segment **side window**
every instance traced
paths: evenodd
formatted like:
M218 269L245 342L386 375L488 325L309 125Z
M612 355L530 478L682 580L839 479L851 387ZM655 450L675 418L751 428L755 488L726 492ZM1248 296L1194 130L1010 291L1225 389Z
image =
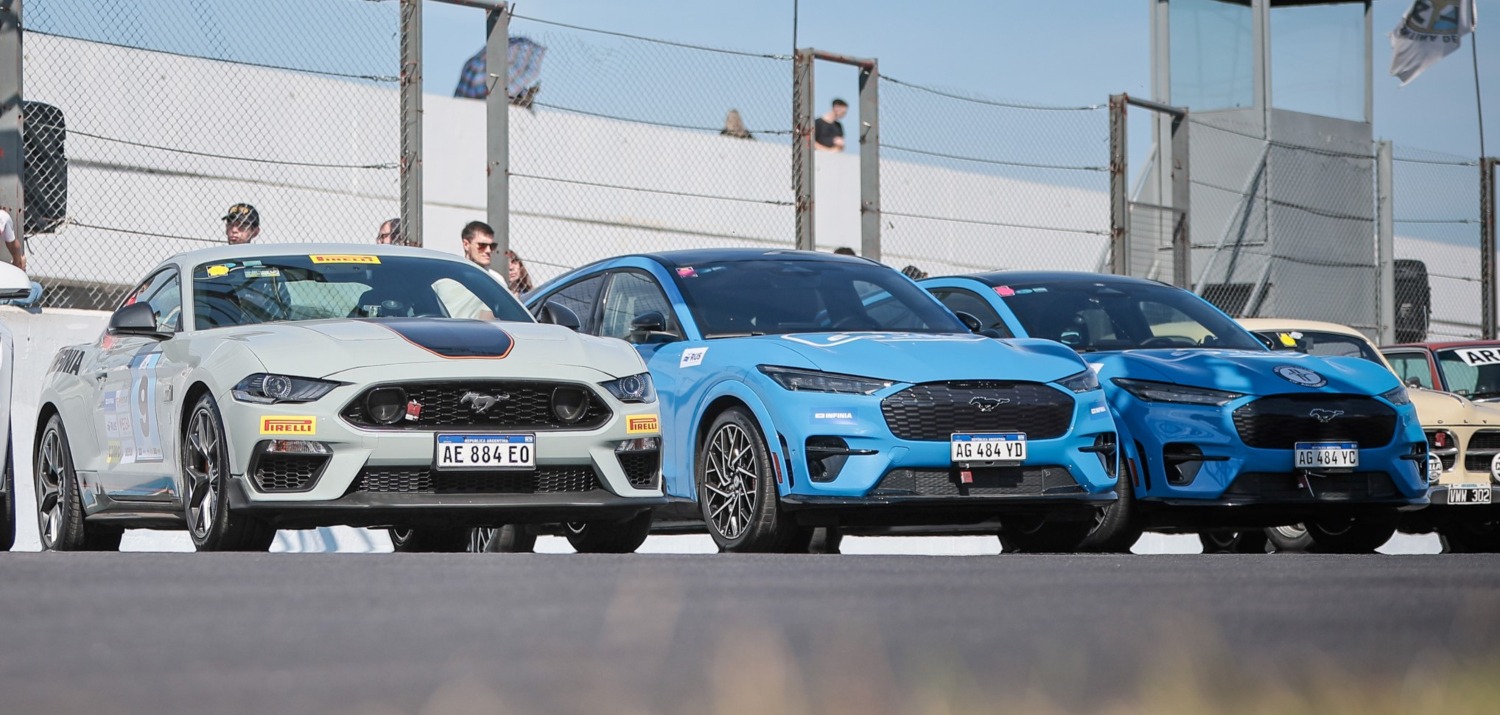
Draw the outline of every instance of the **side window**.
M603 308L600 326L592 333L602 336L630 340L631 324L637 317L652 311L660 312L666 319L666 330L673 330L675 325L670 304L656 281L647 275L632 271L621 271L613 274L603 302Z
M539 313L541 308L549 302L555 302L574 312L581 322L581 332L588 333L594 332L594 325L595 304L605 283L608 274L599 274L570 284L550 294L536 304L534 313Z
M1013 333L1000 317L997 311L993 308L980 296L972 291L954 288L939 288L932 291L935 296L954 313L962 312L976 317L985 327L999 331L1006 337L1014 337Z
M1391 353L1386 356L1396 374L1403 384L1411 384L1414 379L1421 387L1432 388L1431 372L1425 355L1421 353Z
M126 298L121 307L137 303L146 303L151 305L157 324L157 330L164 332L176 332L181 330L181 287L177 270L166 269L150 277Z

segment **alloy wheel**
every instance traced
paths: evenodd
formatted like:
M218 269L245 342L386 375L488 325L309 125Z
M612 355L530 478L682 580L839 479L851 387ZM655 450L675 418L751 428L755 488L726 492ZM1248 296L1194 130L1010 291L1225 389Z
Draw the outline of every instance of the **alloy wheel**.
M759 486L759 477L755 469L757 465L749 434L736 424L726 423L712 437L706 454L705 487L709 517L716 531L725 539L732 540L739 538L750 525L754 514Z

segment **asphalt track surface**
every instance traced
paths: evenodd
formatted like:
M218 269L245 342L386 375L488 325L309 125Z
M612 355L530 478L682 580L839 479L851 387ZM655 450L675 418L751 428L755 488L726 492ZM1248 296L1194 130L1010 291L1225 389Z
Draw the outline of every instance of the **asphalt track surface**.
M724 703L761 704L744 711L786 711L786 698L823 704L818 711L889 712L911 688L980 686L987 692L1041 692L1071 707L1093 708L1143 684L1172 679L1185 663L1227 663L1233 672L1326 672L1378 681L1452 663L1500 664L1500 557L1475 555L1363 556L1265 555L992 556L520 555L338 554L0 553L0 713L194 713L729 712Z

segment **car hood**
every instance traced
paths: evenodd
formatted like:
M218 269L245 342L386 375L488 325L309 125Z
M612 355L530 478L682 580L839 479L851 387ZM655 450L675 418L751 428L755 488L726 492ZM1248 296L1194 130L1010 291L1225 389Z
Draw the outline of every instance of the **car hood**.
M536 372L539 367L562 365L589 367L615 378L646 371L638 354L624 341L581 335L559 325L456 319L422 318L341 320L276 323L225 329L224 339L245 344L269 371L316 377L330 377L347 370L375 366L473 361L476 372L501 371Z
M1473 402L1462 396L1453 393L1417 388L1411 388L1409 394L1418 414L1419 419L1424 426L1500 426L1500 406Z
M1009 379L1042 382L1055 381L1087 369L1081 360L1064 346L1046 341L1024 340L1007 341L965 334L869 333L806 333L748 338L754 340L771 342L800 356L814 369L828 372L866 376L912 383L960 379Z
M1333 357L1324 358L1299 353L1228 350L1137 350L1085 354L1084 358L1099 371L1101 378L1109 379L1122 377L1163 382L1256 395L1314 392L1369 395L1379 395L1401 385L1396 377L1383 367L1359 358Z

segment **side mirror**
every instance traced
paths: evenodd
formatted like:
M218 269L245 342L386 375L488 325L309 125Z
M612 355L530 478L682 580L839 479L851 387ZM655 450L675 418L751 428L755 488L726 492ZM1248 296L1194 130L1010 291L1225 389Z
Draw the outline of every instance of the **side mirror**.
M581 329L581 320L573 310L554 300L549 300L542 307L538 318L541 322L566 327L576 332Z
M8 263L0 263L0 299L9 300L13 299L17 300L27 298L31 290L31 282L25 273L17 267Z
M676 333L667 331L667 318L661 311L648 311L635 317L631 322L630 342L637 343L649 343L668 342L681 338Z
M969 313L961 311L953 311L959 319L968 329L972 333L980 333L984 328L982 322L975 316Z
M160 340L168 339L172 334L162 332L157 329L157 320L155 312L148 303L136 303L122 307L114 312L110 319L107 332L111 335L147 337Z

